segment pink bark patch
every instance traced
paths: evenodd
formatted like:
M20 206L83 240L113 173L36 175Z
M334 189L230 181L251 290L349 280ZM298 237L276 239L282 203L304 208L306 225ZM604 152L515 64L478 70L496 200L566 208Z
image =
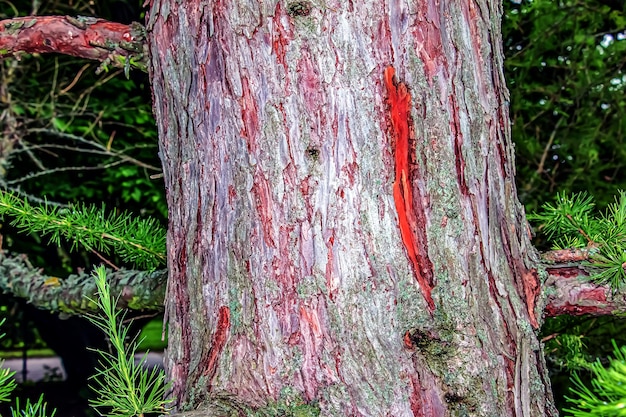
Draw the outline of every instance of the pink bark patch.
M447 408L442 403L440 399L441 392L438 388L436 379L426 371L419 376L423 379L422 381L416 376L411 376L409 380L409 404L414 417L441 417L448 415Z
M292 38L290 31L286 30L282 23L282 19L284 15L281 9L281 2L278 2L275 10L273 19L272 21L274 30L272 34L272 50L276 56L278 62L282 65L287 73L286 54L286 49Z
M322 95L322 90L320 86L320 76L313 62L309 52L305 50L302 51L303 57L298 62L296 66L298 77L299 91L304 100L305 106L310 113L314 113L324 101L324 97Z
M536 300L539 295L541 291L539 279L536 270L527 270L522 277L522 282L524 291L524 295L526 299L526 304L531 324L535 329L539 329L539 324L536 317L534 312L536 304Z
M443 51L441 35L442 31L439 14L439 1L431 0L425 0L418 2L418 11L415 20L411 26L412 33L415 38L415 47L424 66L424 71L431 86L433 79L443 67L446 62Z
M261 220L261 225L263 232L263 237L266 244L270 247L276 247L275 241L273 235L273 211L271 191L268 179L264 175L263 173L257 171L255 175L252 187L252 192L255 197L256 206L256 210Z
M301 340L304 344L302 350L304 355L303 360L302 374L304 379L304 387L306 395L306 400L309 401L316 398L319 386L316 374L319 364L318 352L322 343L322 333L317 310L312 309L304 306L300 306L300 318Z

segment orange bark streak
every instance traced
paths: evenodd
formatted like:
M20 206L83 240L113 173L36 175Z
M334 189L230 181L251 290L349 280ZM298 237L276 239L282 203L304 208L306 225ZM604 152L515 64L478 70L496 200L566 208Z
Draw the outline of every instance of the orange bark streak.
M432 288L423 275L417 257L418 247L412 230L425 225L417 225L415 213L413 206L413 199L411 185L408 179L409 167L410 112L411 106L411 97L404 83L394 83L393 79L395 72L394 67L390 66L385 69L384 77L388 95L388 101L390 109L392 133L395 144L395 180L393 186L393 194L397 212L402 241L425 299L431 312L435 309L434 302L431 295Z

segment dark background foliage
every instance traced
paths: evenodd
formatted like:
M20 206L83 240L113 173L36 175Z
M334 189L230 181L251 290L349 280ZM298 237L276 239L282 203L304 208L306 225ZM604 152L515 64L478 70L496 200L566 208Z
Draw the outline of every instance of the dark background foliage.
M626 21L624 1L567 0L512 1L504 0L505 17L502 23L506 55L505 68L511 99L512 135L516 146L516 164L519 195L529 212L536 211L544 202L552 201L557 192L587 192L593 195L600 208L613 201L618 189L626 189L624 134L626 130L626 102L624 92L626 81L624 66L626 62ZM597 358L603 361L612 353L611 339L615 339L618 345L626 345L626 321L617 317L561 317L547 320L542 330L557 404L561 411L565 404L564 395L573 396L569 393L571 372L578 371L584 379L590 377L585 370L586 363ZM535 241L539 248L549 249L548 244L540 236Z

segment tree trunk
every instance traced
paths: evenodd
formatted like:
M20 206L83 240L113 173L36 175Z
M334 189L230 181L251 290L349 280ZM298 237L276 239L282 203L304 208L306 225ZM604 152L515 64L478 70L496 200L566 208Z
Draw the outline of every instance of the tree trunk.
M506 87L503 77L499 1L311 1L241 0L188 1L152 0L148 28L155 106L170 214L168 242L169 279L166 311L169 321L169 348L166 365L179 411L205 405L207 410L258 408L321 410L322 416L555 416L540 343L535 332L541 321L537 256L530 243L525 217L516 195Z

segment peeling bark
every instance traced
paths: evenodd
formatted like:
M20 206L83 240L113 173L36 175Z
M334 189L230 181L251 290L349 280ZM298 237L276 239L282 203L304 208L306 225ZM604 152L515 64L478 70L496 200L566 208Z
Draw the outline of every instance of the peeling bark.
M229 400L233 407L267 407L295 396L320 408L323 416L424 415L555 416L540 343L535 332L542 322L539 261L530 241L525 216L516 194L500 36L501 11L496 1L413 2L379 1L290 4L271 0L252 0L172 3L166 0L152 0L148 24L152 78L170 215L168 254L170 272L166 311L170 324L170 345L166 363L178 411ZM398 179L394 155L398 129L389 113L394 105L382 74L390 64L411 96L407 129L415 131L407 152L410 170ZM414 244L421 235L417 263L408 254L393 182L403 188L401 201L419 215L408 222ZM429 279L418 282L416 271Z
M561 315L608 315L619 314L625 310L626 304L626 294L622 291L614 291L607 285L598 285L588 281L588 274L580 266L547 267L548 277L543 288L545 299L544 315L548 317L555 317Z

